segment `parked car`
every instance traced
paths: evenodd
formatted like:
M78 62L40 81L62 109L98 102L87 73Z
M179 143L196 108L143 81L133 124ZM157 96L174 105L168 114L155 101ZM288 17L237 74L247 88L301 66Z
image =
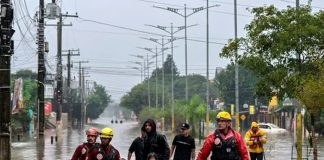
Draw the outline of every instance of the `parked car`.
M270 123L259 123L259 128L263 130L267 133L279 134L283 134L287 133L287 130L279 127L277 125Z

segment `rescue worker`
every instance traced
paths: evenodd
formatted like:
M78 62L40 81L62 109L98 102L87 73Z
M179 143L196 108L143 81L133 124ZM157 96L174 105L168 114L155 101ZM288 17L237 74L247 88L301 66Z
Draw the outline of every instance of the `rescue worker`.
M110 128L103 128L100 133L100 137L101 143L99 147L91 153L89 160L120 160L120 155L118 150L113 147L110 143L113 137L113 130Z
M244 142L241 135L237 132L232 129L231 126L231 116L228 112L222 111L217 114L216 118L217 124L217 129L206 137L205 141L199 153L198 152L197 160L207 160L210 154L212 151L211 160L249 160L248 153Z
M72 160L85 160L89 158L90 154L90 150L91 150L97 146L99 146L99 144L97 143L95 143L97 138L99 134L98 130L95 128L91 128L87 130L86 129L87 142L84 143L79 145L76 149L71 159Z
M156 130L156 125L153 119L147 119L144 123L141 129L145 131L144 142L144 157L146 157L151 153L155 153L157 156L157 160L169 160L170 154L170 149L166 139L163 135L157 133Z
M135 160L145 160L143 153L144 149L144 139L145 131L143 130L141 130L141 136L138 137L134 139L130 147L129 146L129 150L127 160L131 160L132 154L134 151L135 153Z
M258 123L254 122L251 123L251 128L247 131L245 135L245 141L247 146L248 144L249 148L249 152L251 160L263 160L264 153L263 144L265 144L267 140L266 135L264 131L260 129Z
M172 143L171 150L171 156L175 153L173 159L174 160L194 160L195 158L195 143L194 138L189 135L189 133L190 125L186 123L182 123L180 129L180 134L175 136L175 137ZM175 152L174 151L175 149Z

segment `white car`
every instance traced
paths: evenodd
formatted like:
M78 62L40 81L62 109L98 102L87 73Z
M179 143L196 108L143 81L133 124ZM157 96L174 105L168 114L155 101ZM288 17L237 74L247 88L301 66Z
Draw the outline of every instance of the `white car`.
M287 133L287 130L279 127L277 125L270 123L259 123L259 128L263 130L267 133L279 134L283 134Z

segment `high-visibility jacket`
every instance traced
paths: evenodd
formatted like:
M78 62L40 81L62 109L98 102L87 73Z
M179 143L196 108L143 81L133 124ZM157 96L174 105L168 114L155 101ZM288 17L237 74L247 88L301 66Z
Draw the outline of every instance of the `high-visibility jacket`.
M263 144L265 144L267 140L267 139L266 135L264 131L260 129L259 128L258 124L254 122L254 123L251 124L251 129L246 132L245 137L245 141L247 146L249 146L249 152L254 153L260 153L264 152ZM255 132L252 131L252 127L257 127L257 131Z

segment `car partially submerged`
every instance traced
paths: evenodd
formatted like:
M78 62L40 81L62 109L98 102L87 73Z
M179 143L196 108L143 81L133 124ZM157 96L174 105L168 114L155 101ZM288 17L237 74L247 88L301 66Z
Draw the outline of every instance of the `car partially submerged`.
M277 125L270 123L259 123L259 128L263 130L267 133L274 134L283 134L287 133L287 130L279 127Z

